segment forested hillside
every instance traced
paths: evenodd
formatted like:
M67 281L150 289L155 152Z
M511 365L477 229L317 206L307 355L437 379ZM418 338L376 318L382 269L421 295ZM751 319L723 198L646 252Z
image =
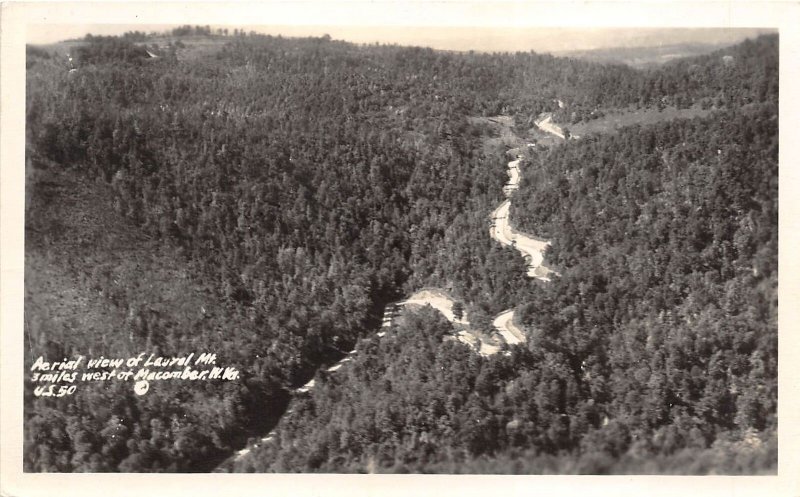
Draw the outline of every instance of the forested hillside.
M298 403L279 425L281 442L253 455L238 471L688 471L680 457L702 456L693 471L768 471L775 468L777 313L777 37L766 37L717 53L647 72L534 54L453 54L418 48L357 46L324 38L294 39L238 35L221 39L220 49L182 58L180 44L150 54L132 37L89 39L70 55L30 48L27 63L26 366L41 354L53 360L90 351L110 357L155 350L162 356L209 350L244 373L240 381L223 384L160 383L138 397L123 382L81 386L72 397L25 399L25 469L31 471L209 471L249 437L262 434L282 416L290 390L356 345L365 352ZM552 239L549 257L562 276L548 285L526 279L524 260L487 237L489 214L503 198L507 150L475 116L513 115L519 140L540 112L558 110L557 99L568 102L558 118L588 119L592 111L640 105L708 106L716 111L704 120L668 122L526 153L524 176L512 214L520 229ZM474 326L489 328L493 314L518 305L531 339L508 354L483 359L459 343L443 339L450 327L431 313L407 313L383 340L359 340L379 327L384 305L425 286L445 289L466 303ZM653 468L641 466L645 457L666 461Z
M451 358L453 345L432 342L431 316L411 315L377 345L369 341L348 372L330 376L281 423L277 441L238 466L241 471L394 471L599 473L614 472L751 472L774 468L777 446L777 113L773 105L750 114L725 113L706 120L674 121L646 129L630 128L617 135L593 138L534 157L535 174L522 186L516 214L526 230L557 239L549 255L563 276L533 292L521 308L523 325L532 332L529 349L515 348L513 356Z

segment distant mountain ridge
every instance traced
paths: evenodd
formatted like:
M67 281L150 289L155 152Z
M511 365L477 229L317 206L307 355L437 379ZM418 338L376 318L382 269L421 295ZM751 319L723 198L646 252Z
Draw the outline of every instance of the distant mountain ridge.
M680 58L704 55L734 45L734 43L685 43L679 44L652 46L603 48L590 50L581 50L553 53L558 56L569 57L600 63L611 64L623 64L639 69L659 66L670 61Z

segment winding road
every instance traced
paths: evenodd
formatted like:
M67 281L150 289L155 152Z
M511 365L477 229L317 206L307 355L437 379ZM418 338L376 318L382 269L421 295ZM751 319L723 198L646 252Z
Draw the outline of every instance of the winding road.
M509 215L513 193L518 189L521 177L520 166L522 160L519 156L516 160L509 162L508 167L509 182L504 186L504 192L508 198L492 213L492 224L490 230L490 236L503 245L514 248L520 252L528 263L526 276L544 281L550 281L550 275L556 273L543 264L545 251L551 242L538 240L522 233L516 231L511 227ZM514 309L509 309L499 314L493 321L493 326L508 344L521 343L525 341L525 335L514 323Z
M554 272L543 265L544 253L549 245L550 241L541 241L514 230L510 224L509 215L511 200L507 198L492 214L492 225L490 229L490 236L502 244L515 248L521 253L528 263L527 276L545 281L550 281L549 275ZM511 178L504 188L507 197L511 197L518 187L521 176L518 166L522 159L518 159L509 163L508 173Z
M513 193L518 189L521 176L520 165L523 159L519 158L508 163L509 182L504 186L503 191L508 198L496 208L492 215L491 237L503 245L514 248L520 252L528 263L527 276L544 281L550 281L550 275L555 273L543 265L544 253L551 242L538 240L515 230L510 226L509 213ZM487 356L497 353L502 347L479 339L474 331L470 330L470 324L465 310L458 319L453 309L454 301L443 292L437 289L425 289L417 292L405 300L397 303L393 306L387 306L381 330L376 333L379 338L386 335L385 329L391 326L394 313L387 308L396 309L396 306L418 305L423 306L429 305L441 313L448 321L461 326L455 338L475 349L482 355ZM509 345L524 343L526 339L524 332L514 324L514 309L509 309L497 315L493 321L493 326L502 340ZM240 460L261 444L270 442L275 436L275 429L252 445L238 451L233 460ZM352 359L352 355L356 353L355 348L345 357L325 370L329 372L335 372ZM296 393L307 393L316 386L314 378L295 390ZM536 124L542 129L549 121ZM290 408L287 413L292 413Z

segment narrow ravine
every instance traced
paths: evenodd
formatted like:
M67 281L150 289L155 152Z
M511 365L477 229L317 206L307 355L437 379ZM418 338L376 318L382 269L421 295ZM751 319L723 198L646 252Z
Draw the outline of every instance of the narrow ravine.
M503 245L514 248L520 252L527 262L527 276L543 281L550 281L550 275L556 273L543 265L544 254L550 242L535 239L528 235L515 231L510 225L509 212L513 193L518 189L521 178L520 166L522 159L519 155L517 159L509 162L507 172L510 179L503 189L507 199L496 208L491 215L492 221L489 235ZM399 308L409 306L430 306L438 311L449 321L458 327L454 338L471 347L483 356L489 356L501 351L502 345L478 339L479 333L472 328L465 310L457 318L454 309L455 302L445 292L438 289L424 289L418 291L405 300L387 306L384 314L382 328L376 333L379 338L385 336ZM526 339L525 333L514 324L514 309L508 309L497 315L493 321L493 326L497 332L497 340L512 345L524 343ZM238 451L233 458L234 462L240 460L262 444L270 442L275 436L275 428L257 442ZM334 373L351 360L357 349L353 349L342 359L325 370ZM294 394L305 394L315 387L314 378L295 390ZM291 407L285 414L292 413Z

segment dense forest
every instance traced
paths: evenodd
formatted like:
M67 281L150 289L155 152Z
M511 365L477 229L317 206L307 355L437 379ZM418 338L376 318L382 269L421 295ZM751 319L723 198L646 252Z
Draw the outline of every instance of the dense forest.
M141 397L122 382L82 384L72 397L36 398L26 386L25 469L29 471L209 471L248 440L278 423L279 442L264 447L233 469L241 471L646 472L774 471L776 466L777 322L777 36L767 36L718 52L643 71L536 54L462 54L393 46L358 46L324 38L296 39L255 35L213 36L204 29L184 27L167 42L138 32L121 37L88 37L66 56L55 49L29 47L27 64L26 367L40 354L52 360L88 353L118 358L152 350L166 356L209 350L244 373L240 382L202 384L160 383ZM525 151L523 182L511 213L519 229L552 239L548 260L562 276L547 284L525 278L525 261L487 237L489 214L503 198L508 147L479 117L512 115L520 145L541 112L552 112L561 123L601 117L604 111L638 107L713 108L709 118L671 121ZM488 330L493 315L513 305L520 310L529 342L487 359L448 339L451 325L432 312L405 312L384 339L364 338L380 326L384 305L423 287L443 288L466 304L474 325ZM317 373L318 385L309 395L294 397L292 413L283 415L292 390L357 345L356 361L334 374ZM195 50L184 36L213 38L218 49Z
M482 360L440 338L449 323L432 324L437 316L408 313L400 325L378 343L366 342L348 372L320 376L322 384L282 422L278 441L237 467L244 471L336 471L557 472L599 473L632 471L747 472L770 466L776 450L777 364L777 126L774 107L758 113L687 122L671 122L645 130L630 128L617 135L584 140L570 151L566 146L538 156L537 174L521 189L531 204L516 206L530 232L547 233L556 241L549 255L563 275L532 294L521 308L526 329L532 330L529 348L515 347L512 355ZM601 166L603 153L612 150L616 159Z

